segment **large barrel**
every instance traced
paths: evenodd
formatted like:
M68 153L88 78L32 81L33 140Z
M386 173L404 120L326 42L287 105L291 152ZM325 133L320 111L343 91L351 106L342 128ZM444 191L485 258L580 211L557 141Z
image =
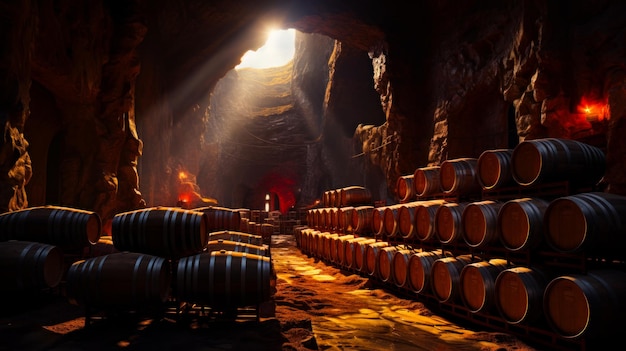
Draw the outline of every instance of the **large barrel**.
M0 282L0 291L11 293L36 292L48 288L53 288L59 285L62 279L64 272L63 254L57 246L43 243L13 240L4 242L0 242Z
M208 240L211 241L220 239L233 241L262 246L263 244L263 238L261 235L257 235L253 234L240 232L238 231L223 230L221 231L216 231L208 233Z
M463 230L463 237L467 245L471 247L486 247L499 241L497 226L498 213L503 204L501 202L489 200L484 200L471 203L466 206L462 214Z
M461 302L461 291L460 278L461 272L466 265L476 261L477 260L469 255L461 255L454 257L443 257L438 259L433 263L430 276L432 292L438 301L444 303L452 303Z
M409 259L408 268L408 275L407 282L410 290L416 293L430 293L431 287L430 283L431 279L430 278L432 270L432 266L436 260L444 257L444 253L441 251L423 251L412 254Z
M209 241L206 247L206 252L220 251L225 250L223 251L243 252L263 256L270 256L270 248L266 245L257 245L234 241L219 239Z
M140 253L128 252L120 252L74 262L67 271L66 294L70 303L92 309L130 310L148 308L159 308L167 301L171 291L171 267L166 259L159 257Z
M339 199L335 207L355 206L362 205L367 205L372 203L372 195L370 191L366 187L353 185L353 186L344 187L337 190Z
M591 192L562 197L551 202L545 212L544 219L546 241L552 248L560 252L578 252L584 250L598 252L622 253L626 246L626 196L599 192Z
M435 230L436 236L440 242L445 244L454 243L458 240L462 240L463 236L463 228L462 215L464 210L468 203L464 202L459 203L455 202L446 202L438 207L435 216Z
M461 293L462 301L471 313L485 312L490 313L496 311L495 296L495 282L500 272L507 268L507 260L495 258L488 261L480 261L471 263L463 267L460 277Z
M595 185L604 175L606 164L604 152L599 148L573 140L553 138L543 138L545 139L526 140L517 145L514 149L511 159L513 179L520 185L526 186L559 181L568 181L576 185Z
M224 207L214 206L209 206L192 209L195 211L206 213L207 219L207 227L208 231L230 230L239 231L241 224L241 212L238 210ZM258 222L255 219L254 222Z
M499 273L495 283L495 287L496 305L501 316L507 322L511 324L530 323L537 321L543 316L543 293L550 279L549 275L541 269L534 267L528 267L520 266L506 269Z
M615 334L620 335L624 330L624 316L626 312L626 272L609 269L597 270L590 270L587 274L575 274L560 276L552 280L546 287L543 300L543 307L546 318L553 330L561 336L569 339L585 337L587 340L608 339L616 340Z
M175 258L200 253L206 246L208 241L207 218L203 212L178 208L156 207L120 213L114 216L111 230L114 246L121 251L129 251L171 258Z
M354 207L354 210L352 212L352 226L354 234L367 234L371 233L372 229L372 214L374 210L374 206L366 205L364 206L360 206Z
M435 215L438 207L443 204L446 200L433 200L429 201L426 201L416 207L415 214L415 230L417 239L424 242L430 241L435 238L435 230L436 226L435 219Z
M400 202L404 203L412 201L415 199L415 189L413 183L414 174L409 174L411 175L406 175L398 177L396 184L396 190L397 196Z
M439 194L442 192L440 180L440 174L441 166L431 166L429 167L425 167L417 168L414 172L413 177L414 191L417 198L424 198Z
M511 251L516 251L536 248L543 240L544 233L543 224L544 215L549 203L549 202L540 198L525 198L507 200L499 210L497 223L498 227L500 241L505 248Z
M468 196L480 193L481 188L476 175L477 158L456 158L458 159L446 160L441 164L440 175L440 181L441 187L444 193L464 196Z
M515 184L512 174L511 160L513 152L513 149L495 149L493 150L486 150L479 156L477 164L477 178L482 188L486 190L496 189Z
M102 226L101 217L93 211L57 206L39 206L0 214L0 241L13 240L38 242L70 249L83 248L97 243L102 233Z
M271 295L271 262L270 257L238 252L214 251L181 258L178 262L176 269L176 275L175 294L179 301L199 304L218 309L224 309L229 310L233 308L249 306L255 306L270 299Z

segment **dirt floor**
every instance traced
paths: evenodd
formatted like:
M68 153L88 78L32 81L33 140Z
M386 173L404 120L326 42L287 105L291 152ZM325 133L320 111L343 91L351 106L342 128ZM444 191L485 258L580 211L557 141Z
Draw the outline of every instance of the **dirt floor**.
M197 308L181 310L170 308L164 314L153 317L131 313L117 315L95 316L86 324L85 313L80 307L71 304L60 294L52 292L34 296L8 296L3 299L0 316L0 350L254 350L433 350L532 351L536 349L508 334L463 327L433 313L421 302L400 297L377 286L364 277L343 271L301 253L291 235L273 235L271 253L276 275L276 291L272 300L261 305L258 310L240 311L237 317L217 316Z

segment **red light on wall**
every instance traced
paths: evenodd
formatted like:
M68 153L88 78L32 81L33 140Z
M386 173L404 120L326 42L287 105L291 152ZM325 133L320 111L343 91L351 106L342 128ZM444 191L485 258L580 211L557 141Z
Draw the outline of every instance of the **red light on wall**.
M592 122L598 122L603 121L609 118L609 114L608 105L604 102L594 101L587 98L583 97L580 103L577 108L579 114L583 115L587 121Z

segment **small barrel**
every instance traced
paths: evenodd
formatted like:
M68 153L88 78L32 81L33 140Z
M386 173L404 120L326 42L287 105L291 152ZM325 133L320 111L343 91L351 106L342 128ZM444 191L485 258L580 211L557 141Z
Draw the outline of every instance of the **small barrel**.
M432 266L436 260L444 257L444 253L440 251L423 251L412 254L409 259L408 268L408 275L407 282L410 290L416 293L430 293L430 278L432 270Z
M371 275L378 277L381 281L386 282L392 282L393 278L393 268L392 263L394 255L400 248L397 246L388 246L378 250L377 255L377 260L374 272Z
M372 203L372 195L369 189L366 188L366 187L354 185L338 189L339 202L338 200L336 207L356 206L363 205L368 205Z
M605 174L606 162L604 152L599 148L573 140L553 138L543 138L545 139L526 140L517 145L514 149L511 159L513 179L520 185L526 186L559 181L567 181L578 186L589 186L597 184Z
M459 203L453 202L446 202L437 208L435 215L435 230L436 236L440 242L445 244L454 243L458 240L462 240L463 236L463 228L462 215L464 210L468 203L463 202Z
M130 310L148 308L161 308L170 295L171 285L171 268L167 260L160 257L134 252L120 252L74 262L67 271L66 294L70 303L92 309Z
M543 315L543 293L550 279L547 273L541 269L534 267L527 267L522 266L505 269L499 274L495 283L496 305L500 315L504 319L510 324L530 323L538 321Z
M416 235L417 239L423 242L427 242L435 238L435 230L436 226L435 219L435 215L438 207L445 203L445 200L431 200L423 203L416 207L415 214L415 221Z
M475 261L476 260L469 255L462 255L454 257L445 257L438 259L433 263L430 278L432 291L436 299L440 302L445 303L449 302L450 303L461 302L461 291L460 278L461 272L466 265Z
M441 187L444 193L457 195L468 196L480 193L481 188L476 175L477 158L457 158L459 159L446 160L441 164L440 175L440 181Z
M102 224L101 217L93 211L57 206L39 206L0 214L0 240L4 241L11 240L38 242L70 249L83 248L97 243L102 233Z
M497 226L498 212L502 206L501 202L489 200L484 200L471 203L466 206L462 214L463 230L463 237L467 245L474 248L481 247L485 247L499 242Z
M485 312L497 312L495 301L495 282L500 272L507 268L507 261L503 259L492 259L488 261L481 261L470 263L463 267L460 277L461 293L462 301L471 313Z
M260 246L263 245L263 236L243 232L226 230L216 231L208 233L208 240L211 241L220 239L233 241L246 243Z
M205 213L193 210L189 210L178 208L156 207L120 213L114 216L111 230L114 246L120 251L130 251L171 258L175 258L200 253L206 246L208 241L207 230L208 220Z
M363 252L366 245L376 242L376 239L364 237L358 237L360 238L349 239L345 247L344 262L344 266L350 269L354 269L360 271L363 263ZM360 262L357 266L357 259Z
M256 306L270 299L271 295L271 261L269 257L239 252L222 251L207 252L182 258L178 262L176 269L175 294L179 301L204 305L219 310L223 309L228 310L239 307Z
M391 264L391 268L392 278L393 282L396 286L401 288L407 286L408 268L409 260L411 256L415 251L411 249L406 248L402 248L395 252L393 256Z
M208 242L206 249L207 252L220 251L224 250L225 251L243 252L263 256L270 256L270 251L268 245L256 245L240 242L233 241L227 240L219 239L217 240L213 240Z
M477 178L481 187L485 190L490 190L512 185L516 184L512 175L511 158L513 153L513 149L496 149L492 150L486 150L479 156L477 164Z
M192 209L195 211L206 213L207 219L207 229L210 233L211 231L228 230L239 231L241 223L241 212L236 209L216 206L209 206Z
M364 206L360 206L354 207L354 210L352 212L352 226L354 234L367 234L371 233L372 229L372 214L374 210L374 206L366 205Z
M505 248L511 251L516 251L537 248L543 240L544 233L543 224L544 215L549 203L549 202L540 198L521 198L506 201L498 212L497 224L498 228L500 241Z
M562 276L553 279L546 287L543 300L543 306L547 321L555 332L563 338L571 339L584 338L588 340L614 340L619 339L614 335L622 335L624 323L623 319L626 312L626 272L610 269L589 270L587 274L574 274Z
M378 273L378 258L380 250L391 245L387 242L382 241L370 244L365 247L362 270L370 276L376 277Z
M44 289L57 287L61 282L64 272L63 252L56 246L43 243L13 240L4 242L0 242L0 280L3 282L0 285L0 291L12 294L16 293L33 292L40 291Z
M413 180L414 176L412 173L411 175L407 175L401 176L397 179L396 184L396 192L400 203L404 203L412 201L415 199L415 189L413 184Z
M439 194L442 192L440 181L440 174L441 166L431 166L429 167L425 167L417 168L414 172L413 176L414 192L418 199L422 199L428 197Z
M622 253L626 246L626 196L600 192L588 192L562 197L554 200L550 203L544 214L545 238L550 247L559 252L580 252L586 250L595 253L599 252Z

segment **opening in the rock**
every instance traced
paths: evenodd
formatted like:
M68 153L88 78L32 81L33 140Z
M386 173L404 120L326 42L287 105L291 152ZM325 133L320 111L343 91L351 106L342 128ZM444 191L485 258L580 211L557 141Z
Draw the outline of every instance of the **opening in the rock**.
M241 57L241 63L234 69L249 68L257 68L259 69L283 66L293 59L295 48L295 29L284 29L279 30L273 29L268 32L268 38L264 45L256 51L249 50Z

